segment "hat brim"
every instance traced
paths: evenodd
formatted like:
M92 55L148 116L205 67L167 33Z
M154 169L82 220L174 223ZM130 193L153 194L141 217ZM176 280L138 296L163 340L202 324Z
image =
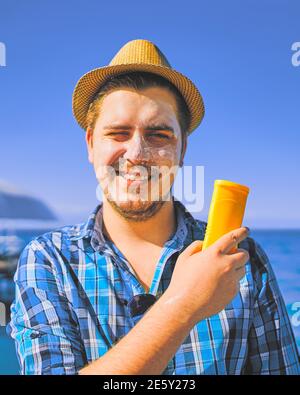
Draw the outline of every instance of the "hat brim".
M82 128L86 130L87 126L86 119L87 114L90 104L102 85L106 82L108 78L114 76L128 72L142 71L156 74L163 77L173 84L180 92L187 104L191 116L188 134L192 133L199 125L203 118L205 111L203 100L201 94L191 80L176 70L163 66L148 64L142 64L125 64L109 66L93 69L81 77L74 90L72 101L73 113L77 121Z

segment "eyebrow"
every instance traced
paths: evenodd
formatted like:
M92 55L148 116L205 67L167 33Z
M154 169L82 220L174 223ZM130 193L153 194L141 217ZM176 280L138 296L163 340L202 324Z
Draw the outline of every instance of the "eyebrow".
M172 132L174 135L175 133L173 127L170 126L164 123L160 123L162 124L152 124L148 125L143 129L148 130L153 130L151 131L158 130L164 130ZM108 129L111 130L130 130L131 128L130 126L126 125L108 125L104 126L105 131L106 130Z

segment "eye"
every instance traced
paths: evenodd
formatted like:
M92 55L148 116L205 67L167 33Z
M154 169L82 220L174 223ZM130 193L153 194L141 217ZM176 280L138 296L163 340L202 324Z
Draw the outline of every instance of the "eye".
M169 139L169 136L165 134L159 133L152 133L148 135L151 137L153 137L165 139Z
M107 133L106 136L110 137L118 141L122 141L126 140L128 136L128 132L109 132L111 133Z
M114 135L112 136L117 135L128 135L128 133L126 132L112 132L107 134L108 135Z

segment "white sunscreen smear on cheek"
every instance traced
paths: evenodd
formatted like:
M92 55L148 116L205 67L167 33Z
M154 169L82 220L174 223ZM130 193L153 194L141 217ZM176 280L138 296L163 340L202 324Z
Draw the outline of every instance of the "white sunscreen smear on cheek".
M166 150L162 149L161 148L158 152L159 156L164 157L166 156Z
M165 146L166 147L161 147L152 149L152 156L157 158L158 159L163 159L174 160L176 156L176 151L173 147Z

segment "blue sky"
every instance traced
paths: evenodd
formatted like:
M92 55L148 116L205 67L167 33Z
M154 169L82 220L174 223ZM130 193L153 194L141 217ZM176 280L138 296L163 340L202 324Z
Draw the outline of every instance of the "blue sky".
M84 134L72 116L71 97L76 82L88 70L108 64L114 55L127 41L139 38L151 40L164 52L173 67L186 75L195 82L202 94L206 105L205 120L189 139L185 164L205 166L205 208L194 216L206 220L214 179L226 179L248 185L251 190L247 205L244 223L252 227L300 227L299 197L300 193L299 160L300 132L299 116L300 100L300 68L292 65L292 44L300 40L300 1L269 0L217 1L124 1L105 2L86 0L74 1L0 0L0 41L6 45L6 67L0 67L0 178L44 200L68 221L83 220L98 202L95 193L97 184L92 167L87 160Z

